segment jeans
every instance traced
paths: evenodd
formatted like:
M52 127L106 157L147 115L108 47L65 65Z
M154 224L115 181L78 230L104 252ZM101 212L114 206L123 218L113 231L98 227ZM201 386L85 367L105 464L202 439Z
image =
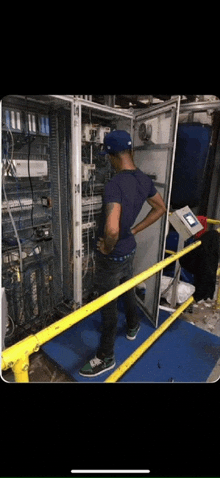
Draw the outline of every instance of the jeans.
M96 271L94 284L100 296L133 277L133 265L134 253L132 255L122 262L115 262L111 261L105 256L98 255L96 261ZM103 356L110 357L114 357L114 344L117 331L117 322L118 318L117 303L117 298L101 308L102 323L102 327L100 343L97 353L97 357L103 358ZM121 296L123 299L127 324L128 328L133 328L137 326L139 322L137 311L134 289L131 289Z

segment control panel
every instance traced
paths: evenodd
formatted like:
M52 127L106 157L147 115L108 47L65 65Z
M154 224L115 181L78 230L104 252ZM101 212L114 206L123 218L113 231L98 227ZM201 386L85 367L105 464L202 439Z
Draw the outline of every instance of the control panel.
M185 241L199 232L203 229L202 225L188 206L185 206L185 207L175 211L169 217L169 221L172 225L174 228Z

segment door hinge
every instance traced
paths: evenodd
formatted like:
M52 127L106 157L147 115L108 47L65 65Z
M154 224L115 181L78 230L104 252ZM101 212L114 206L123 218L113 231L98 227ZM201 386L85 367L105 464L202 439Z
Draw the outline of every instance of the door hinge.
M80 184L75 184L75 193L80 193Z

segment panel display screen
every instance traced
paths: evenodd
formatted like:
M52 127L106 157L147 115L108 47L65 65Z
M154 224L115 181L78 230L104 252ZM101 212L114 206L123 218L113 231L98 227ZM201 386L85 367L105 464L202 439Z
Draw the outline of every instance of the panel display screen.
M198 222L195 218L191 213L188 213L183 216L185 220L186 220L190 227L193 227L197 225L198 223Z

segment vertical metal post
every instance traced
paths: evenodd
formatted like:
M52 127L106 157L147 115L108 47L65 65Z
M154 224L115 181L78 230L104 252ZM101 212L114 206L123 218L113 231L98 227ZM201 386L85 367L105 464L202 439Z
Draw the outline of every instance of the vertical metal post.
M16 382L20 382L24 383L25 382L29 382L29 377L28 373L29 365L29 357L25 355L17 361L13 366L12 368Z
M60 154L59 133L59 124L58 117L56 117L56 127L57 147L58 151L57 158L57 170L58 190L58 195L59 215L59 231L60 251L60 266L61 280L61 284L62 294L63 292L63 258L62 229L62 221L61 200L61 194L60 167Z
M177 137L178 127L178 120L175 122L176 115L179 120L180 101L180 95L178 99L177 109L172 108L171 117L171 122L169 140L170 145L173 141L174 146L172 150L172 154L170 159L171 163L171 168L169 174L170 174L169 178L166 174L166 182L168 181L170 185L168 195L167 204L170 205L172 188L172 181L170 181L170 177L173 178L174 167L175 161L175 157ZM181 270L180 265L178 259L175 264L174 271L174 278L176 274L177 274L176 278L174 279L171 300L171 308L174 308L176 306L177 298L177 288L180 276ZM183 239L179 236L177 251L178 252L183 248L184 244ZM166 217L165 227L167 226L168 220L169 208L167 208ZM166 240L164 240L163 249L163 257L165 256L165 252ZM172 137L172 125L175 124L174 132ZM179 267L179 273L177 271ZM167 153L170 154L170 152ZM162 270L161 273L162 276Z
M176 306L177 300L177 289L179 281L181 271L181 267L178 259L175 264L174 275L175 278L173 282L172 296L171 299L171 308L173 308ZM180 252L183 248L184 244L184 240L179 234L179 238L177 252ZM176 278L175 276L176 274Z
M105 105L107 105L113 108L114 108L115 104L115 95L104 95L104 101Z
M75 98L71 105L71 124L72 146L71 170L72 178L72 189L73 211L73 279L74 297L75 307L77 308L82 305L82 216L81 193L81 104Z

